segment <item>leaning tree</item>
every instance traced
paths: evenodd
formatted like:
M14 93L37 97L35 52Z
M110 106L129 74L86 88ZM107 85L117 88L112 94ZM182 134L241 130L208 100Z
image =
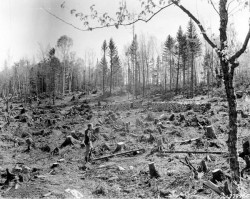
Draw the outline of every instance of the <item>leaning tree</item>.
M235 70L239 65L238 58L243 54L247 47L250 37L250 26L242 46L232 54L229 45L227 32L229 17L229 9L231 5L242 6L248 5L248 0L219 0L218 4L214 4L213 0L207 0L211 5L219 16L220 25L219 29L220 35L220 41L218 45L210 38L205 29L197 17L182 4L183 0L170 0L167 2L164 0L140 0L141 4L141 10L136 19L134 14L130 13L127 7L126 2L122 1L119 5L118 9L116 13L116 17L112 17L107 13L99 13L93 4L90 8L90 13L84 14L75 9L70 9L70 13L82 21L84 27L83 28L75 26L75 25L64 20L47 10L46 11L58 19L81 31L88 31L108 27L115 27L131 25L140 21L148 22L159 13L169 7L174 5L187 14L187 16L193 20L197 25L207 43L212 47L218 56L220 61L220 66L222 70L226 95L228 103L229 119L228 139L227 143L229 152L229 156L230 168L232 173L232 177L238 184L240 181L240 177L239 164L237 150L237 113L236 109L237 105L233 82ZM60 6L64 9L67 6L65 2ZM95 21L99 24L97 26L96 23L90 24Z

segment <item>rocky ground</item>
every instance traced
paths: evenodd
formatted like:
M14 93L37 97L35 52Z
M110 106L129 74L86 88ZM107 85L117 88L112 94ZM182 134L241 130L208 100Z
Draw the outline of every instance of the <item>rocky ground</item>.
M30 106L23 107L20 103L13 103L9 118L9 124L6 123L6 115L3 111L1 115L0 154L0 170L1 174L0 183L1 188L0 192L2 198L221 198L218 193L204 186L204 182L213 181L217 187L223 187L229 174L229 167L226 142L228 128L227 124L228 118L226 101L219 97L209 98L203 96L197 97L191 103L211 103L211 109L204 111L191 110L179 113L167 112L153 112L149 105L139 108L124 110L103 110L102 105L111 102L126 101L128 97L112 97L105 102L101 101L98 95L85 96L78 100L79 95L75 93L75 99L71 100L73 96L68 96L63 100L57 100L56 106L49 105L44 101L38 106L35 102ZM96 139L94 143L94 149L92 162L84 165L84 147L81 143L86 125L90 122L94 124ZM242 143L249 135L250 118L247 114L245 100L239 99L239 108L245 112L239 112L238 122L239 130L239 151L242 151ZM243 198L250 198L250 183L248 173L245 171L239 191ZM213 125L216 138L207 133L206 126ZM149 172L149 166L153 163L156 169L156 173ZM240 157L241 170L245 167L245 161ZM215 176L218 170L222 173L219 178ZM180 97L174 100L181 102L185 100ZM154 98L150 98L144 101L150 102ZM180 150L186 153L175 153ZM204 172L204 161L207 168ZM205 153L195 153L201 151ZM131 151L124 154L121 153Z

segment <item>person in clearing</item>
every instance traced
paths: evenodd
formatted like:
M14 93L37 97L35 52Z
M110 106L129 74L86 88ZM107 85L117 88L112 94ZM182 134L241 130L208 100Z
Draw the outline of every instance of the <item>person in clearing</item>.
M85 155L85 159L86 163L89 162L89 161L91 157L92 150L93 148L92 139L96 137L93 134L93 124L89 123L87 126L87 129L85 131L85 138L84 143L86 147Z

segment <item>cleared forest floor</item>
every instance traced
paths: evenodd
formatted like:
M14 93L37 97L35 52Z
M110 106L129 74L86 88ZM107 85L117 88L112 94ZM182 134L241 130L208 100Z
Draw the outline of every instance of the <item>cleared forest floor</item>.
M43 105L38 106L34 104L30 107L24 107L26 113L20 114L22 108L19 103L13 103L11 114L10 124L6 126L3 112L1 122L0 146L1 198L8 198L148 198L220 198L220 196L210 189L203 187L202 180L211 180L212 170L221 169L224 173L229 174L228 156L224 154L219 155L187 153L175 153L175 151L201 151L226 152L227 129L228 117L226 101L220 98L210 98L201 95L192 101L197 103L204 102L211 103L211 109L205 112L199 112L189 111L177 113L161 112L152 112L149 106L137 109L132 109L121 111L109 111L97 106L98 102L98 95L92 95L78 100L70 101L73 96L68 96L63 100L57 101L55 106ZM93 123L95 128L100 128L96 133L97 139L94 143L93 159L113 154L118 142L123 142L125 147L119 152L141 149L145 149L145 152L135 152L94 161L84 166L84 150L80 143L84 138L84 130L89 122ZM239 132L239 151L242 151L242 140L249 136L250 116L243 117L239 114L238 120ZM206 175L199 175L199 179L194 179L193 172L183 163L186 156L195 169L199 167L201 160L205 159L209 170ZM250 198L250 185L249 176L245 172L240 191L244 198ZM208 139L202 126L212 123L218 139ZM160 175L160 178L150 178L148 163L153 162ZM6 171L7 167L17 179L6 184ZM129 97L112 97L109 101L117 102L126 101ZM73 145L61 146L68 135L73 142ZM27 141L28 137L35 143L27 152ZM239 99L239 108L245 107L246 102ZM160 139L164 145L162 151L157 148ZM239 158L241 169L245 167L245 161ZM157 124L160 120L161 132L159 132ZM144 100L148 102L154 100L151 98ZM58 154L54 150L57 146L59 150ZM168 150L172 153L163 153ZM185 98L178 101L184 102ZM125 129L127 124L130 129ZM101 101L101 105L107 103Z

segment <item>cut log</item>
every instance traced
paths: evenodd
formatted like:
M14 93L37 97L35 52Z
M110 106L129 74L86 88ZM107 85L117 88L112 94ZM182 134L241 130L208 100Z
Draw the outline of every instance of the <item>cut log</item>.
M209 125L211 126L206 126L205 136L210 139L217 139L217 137L215 133L215 131L213 127L214 126Z
M132 153L134 155L141 153L144 153L145 151L145 149L143 148L140 149L132 150L120 153L110 155L101 157L99 158L93 159L92 162L95 161L100 160L107 159L117 156L124 155Z
M61 145L60 148L66 147L66 146L70 145L74 145L73 142L73 137L71 136L67 136L65 140Z
M202 154L215 154L219 155L228 154L228 152L224 152L210 151L163 151L163 153L171 153L169 154L178 153L187 153Z
M159 178L160 176L159 172L157 171L155 167L154 162L152 162L148 164L149 168L150 177L153 178Z
M116 148L113 153L115 153L120 151L124 149L125 147L125 142L118 142Z
M210 181L203 181L203 184L207 187L211 189L219 195L222 195L223 193L223 191L216 185L212 182Z

